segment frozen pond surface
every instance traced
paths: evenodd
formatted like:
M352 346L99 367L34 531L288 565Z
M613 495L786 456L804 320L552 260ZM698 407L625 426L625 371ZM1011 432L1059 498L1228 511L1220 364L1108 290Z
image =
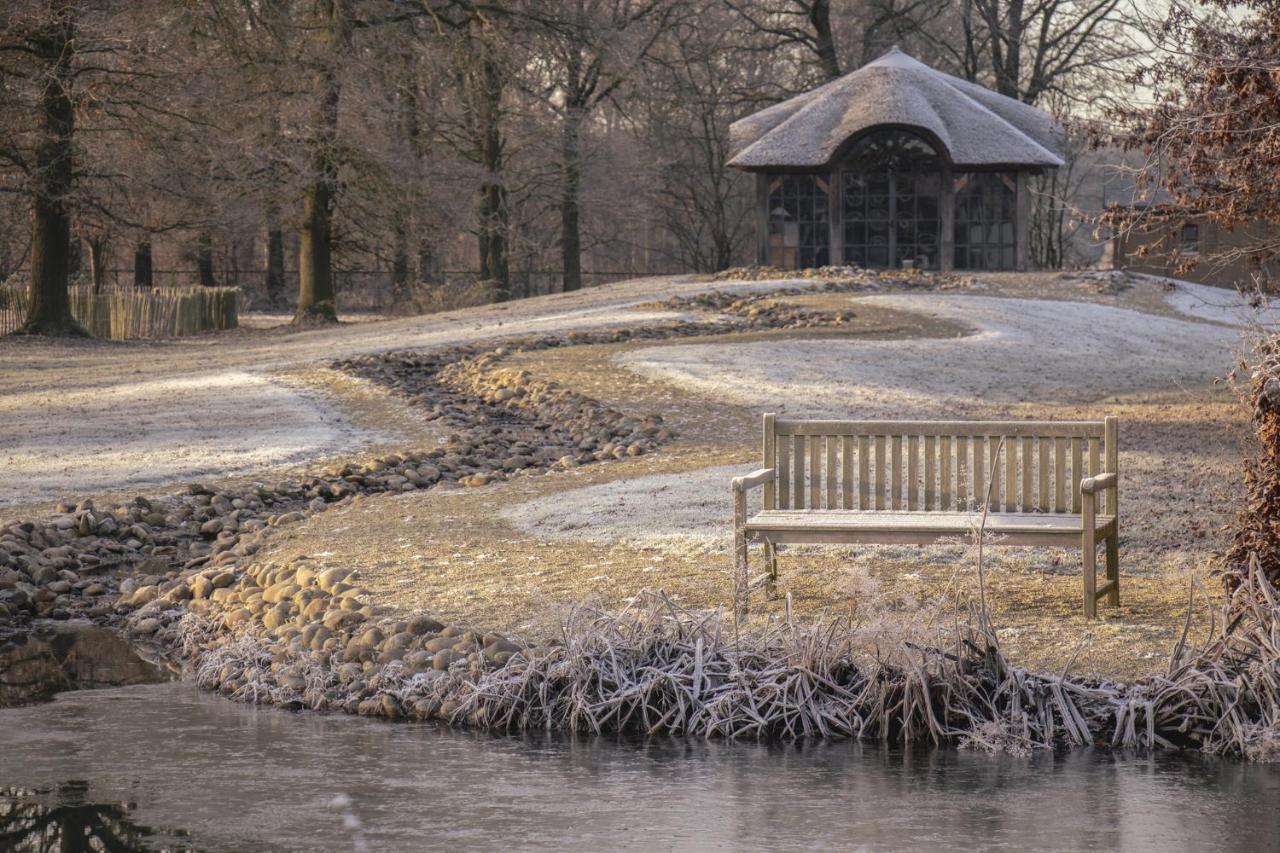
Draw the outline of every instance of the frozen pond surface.
M953 751L903 753L846 743L765 746L706 742L500 737L339 716L324 716L242 706L179 683L64 693L51 704L0 711L0 846L57 850L56 833L64 828L115 834L122 849L274 850L573 849L701 850L722 849L929 851L953 849L1182 851L1272 849L1280 823L1280 768L1176 757L1117 757L1088 752L1018 758Z

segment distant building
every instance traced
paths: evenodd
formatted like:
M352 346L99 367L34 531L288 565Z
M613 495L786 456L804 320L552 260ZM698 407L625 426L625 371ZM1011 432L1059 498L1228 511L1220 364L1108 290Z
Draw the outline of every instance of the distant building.
M1047 113L977 85L936 71L895 48L881 58L843 77L735 122L730 129L735 154L729 165L757 174L757 262L791 269L846 264L864 267L987 270L1023 270L1029 268L1030 175L1063 165L1059 132Z
M1114 268L1149 274L1166 276L1219 286L1253 288L1255 282L1270 292L1280 286L1280 264L1273 262L1259 265L1249 256L1248 249L1266 242L1280 242L1280 228L1263 223L1252 223L1229 230L1202 216L1180 214L1165 204L1153 206L1130 205L1133 214L1131 227L1119 229L1111 239L1104 261Z

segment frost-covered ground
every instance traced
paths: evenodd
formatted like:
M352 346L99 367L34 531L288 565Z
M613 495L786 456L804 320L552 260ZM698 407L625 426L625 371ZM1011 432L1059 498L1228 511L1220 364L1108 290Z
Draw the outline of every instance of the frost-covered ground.
M707 284L661 278L450 313L377 322L360 322L316 331L258 330L158 342L56 341L33 339L0 339L0 506L235 474L266 474L268 470L405 438L381 411L365 417L347 416L352 400L333 394L334 377L317 377L318 369L334 358L398 348L427 347L520 334L610 327L679 316L668 312L639 312L625 307L673 293L705 291Z
M6 438L0 449L0 504L138 486L151 483L244 473L352 448L360 439L377 438L376 431L361 431L314 390L276 378L239 371L125 382L105 387L71 390L53 389L0 396L0 418Z
M635 545L716 548L724 546L731 521L730 478L749 472L750 466L717 466L694 471L634 477L543 496L534 501L503 508L502 517L514 526L540 539L569 538L601 544L618 543Z
M784 412L863 416L905 412L949 403L961 412L970 403L1090 402L1118 394L1204 385L1226 374L1243 343L1239 329L1088 303L989 297L960 294L901 294L863 297L851 302L867 301L965 323L976 328L976 333L953 338L882 340L787 339L649 347L620 353L618 363L637 373L727 401Z
M910 294L858 297L906 310L925 312L971 325L977 333L959 338L895 340L780 339L737 343L663 345L625 350L616 359L624 367L692 391L705 398L783 412L854 417L961 416L1022 402L1089 404L1128 393L1200 389L1227 373L1243 344L1241 328L1223 325L1229 292L1192 284L1169 295L1176 310L1203 308L1213 296L1224 313L1197 322L1090 303L957 295ZM503 516L513 526L539 538L631 543L657 547L685 542L722 549L728 523L730 478L757 466L748 464L634 478L567 491L504 509ZM1140 489L1166 464L1137 447L1125 448L1134 479L1129 490Z
M1180 313L1203 320L1242 326L1261 324L1272 326L1277 322L1277 314L1274 307L1261 305L1251 305L1248 299L1237 290L1216 287L1169 279L1161 279L1174 287L1166 297L1170 307Z

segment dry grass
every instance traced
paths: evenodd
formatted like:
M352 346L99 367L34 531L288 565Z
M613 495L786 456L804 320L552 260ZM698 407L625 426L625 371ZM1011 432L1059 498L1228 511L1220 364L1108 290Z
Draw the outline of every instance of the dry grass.
M661 589L682 606L707 609L729 600L729 551L703 540L681 547L608 540L607 528L591 540L531 537L502 519L503 508L542 500L595 484L758 461L758 414L618 370L612 357L632 344L568 348L521 357L519 365L629 412L662 411L681 437L657 455L512 481L492 487L361 498L278 535L259 558L285 563L304 553L327 564L356 567L378 601L501 630L549 634L572 603L586 599L605 607L625 607L643 589ZM1019 405L998 410L999 416L1076 418L1116 412L1124 423L1125 535L1122 547L1123 605L1102 610L1103 620L1089 624L1080 615L1079 554L1038 549L994 549L988 581L992 617L1007 653L1029 667L1059 668L1075 653L1079 671L1133 679L1163 666L1179 634L1192 581L1206 578L1208 564L1223 547L1218 528L1227 523L1238 500L1232 480L1221 475L1239 465L1243 418L1228 392L1204 389L1090 406ZM909 625L925 610L944 611L975 587L971 561L962 547L923 549L902 547L853 549L807 548L783 553L782 587L800 616L876 613L889 624ZM727 534L730 508L726 478L723 518L707 518L708 531ZM752 603L762 620L781 614L784 600ZM1208 624L1208 610L1197 609L1194 625L1198 632Z

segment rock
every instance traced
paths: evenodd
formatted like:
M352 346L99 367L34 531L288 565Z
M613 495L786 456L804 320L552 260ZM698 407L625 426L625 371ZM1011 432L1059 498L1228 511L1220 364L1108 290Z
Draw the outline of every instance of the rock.
M160 595L160 591L158 587L154 585L140 586L129 598L127 603L131 606L138 607L148 604L157 599ZM90 589L102 589L96 586L85 589L85 595L101 595L102 592L91 593Z
M191 583L191 588L193 596L198 599L204 599L208 598L214 588L211 579L203 574L195 577Z
M406 626L406 630L413 635L420 636L428 634L437 634L445 628L444 624L433 618L423 615L418 615L410 619Z
M235 579L235 574L229 571L224 571L214 576L211 580L212 586L216 589L228 587L234 583Z
M133 627L134 632L141 635L148 636L155 634L160 629L161 624L158 618L150 617L138 621Z
M337 568L331 568L320 573L316 578L316 584L323 590L332 594L336 586L344 581L351 575L351 571L347 569Z
M466 660L466 656L451 649L443 649L434 654L432 663L433 669L439 671L443 671L447 670L455 663Z

